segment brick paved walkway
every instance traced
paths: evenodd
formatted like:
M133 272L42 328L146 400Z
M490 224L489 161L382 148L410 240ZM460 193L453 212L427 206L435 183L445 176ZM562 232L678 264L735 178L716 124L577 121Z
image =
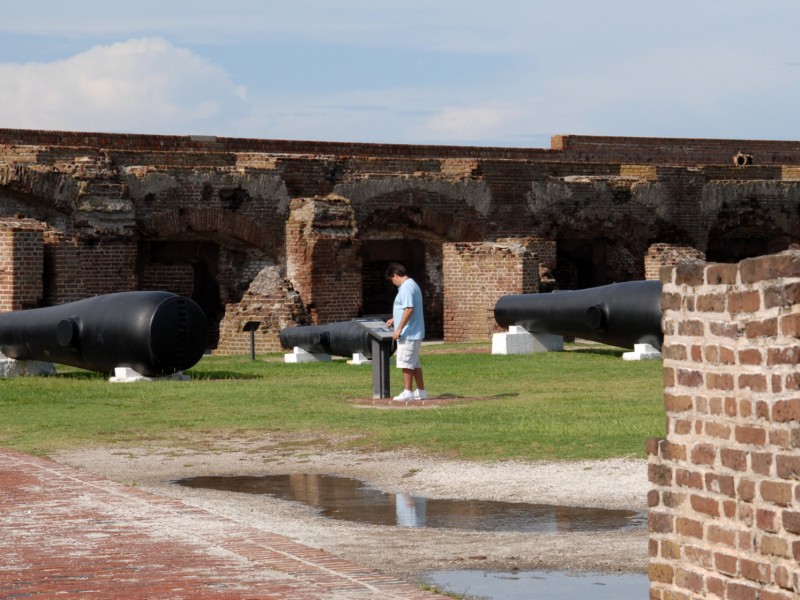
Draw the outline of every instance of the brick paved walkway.
M282 600L345 599L399 599L418 600L442 598L397 579L269 533L234 522L174 500L143 492L51 461L0 448L0 598L148 598L190 599L213 598L278 598Z

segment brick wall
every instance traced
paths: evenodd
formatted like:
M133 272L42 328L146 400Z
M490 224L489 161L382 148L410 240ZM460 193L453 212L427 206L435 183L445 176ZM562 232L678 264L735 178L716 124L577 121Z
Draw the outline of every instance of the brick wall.
M191 297L192 295L194 283L194 274L192 266L186 263L178 264L171 264L149 263L143 271L142 278L139 289L145 290L168 291L180 295Z
M664 372L667 439L648 441L650 484L649 505L651 600L683 600L709 598L732 600L792 600L800 596L800 395L800 340L800 251L788 251L780 254L748 259L736 264L687 263L662 270L664 321Z
M77 254L84 297L127 291L132 291L136 289L136 272L135 268L137 251L136 245L127 240L119 241L112 240L80 245L77 249Z
M701 261L705 261L705 254L690 246L686 246L663 243L658 243L649 245L647 253L644 258L645 272L645 279L650 280L658 280L660 277L660 271L662 266L674 266L684 262Z
M40 306L43 295L43 228L40 223L30 220L6 220L0 220L0 311L24 310Z
M538 291L539 262L537 256L523 243L496 244L488 243L452 243L443 245L444 310L444 341L449 342L486 341L495 332L501 331L494 320L494 306L501 296L509 294L534 293Z

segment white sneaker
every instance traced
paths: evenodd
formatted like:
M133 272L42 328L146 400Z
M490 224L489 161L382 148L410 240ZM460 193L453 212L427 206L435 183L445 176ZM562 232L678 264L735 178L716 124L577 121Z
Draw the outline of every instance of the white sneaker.
M400 394L394 397L393 400L398 401L407 401L416 399L414 393L410 390L406 389Z
M428 394L426 390L422 389L416 389L414 392L414 399L419 400L423 400L428 399Z

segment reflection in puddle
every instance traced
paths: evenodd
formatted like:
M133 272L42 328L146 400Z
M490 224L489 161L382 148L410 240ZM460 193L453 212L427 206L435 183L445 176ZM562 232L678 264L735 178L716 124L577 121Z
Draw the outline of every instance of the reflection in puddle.
M509 572L492 572L472 570L462 571L440 571L429 573L426 580L445 592L466 595L467 598L478 598L489 600L528 600L535 599L584 600L588 598L595 600L640 600L648 597L649 583L647 575L633 574L605 575L593 573L570 574L559 572L529 571Z
M632 511L614 510L494 501L430 499L403 494L384 493L356 479L318 474L292 474L257 476L209 476L180 479L172 482L187 487L270 495L281 499L302 502L316 508L319 514L336 519L381 525L462 529L484 531L532 532L578 532L628 529L646 526L646 514Z

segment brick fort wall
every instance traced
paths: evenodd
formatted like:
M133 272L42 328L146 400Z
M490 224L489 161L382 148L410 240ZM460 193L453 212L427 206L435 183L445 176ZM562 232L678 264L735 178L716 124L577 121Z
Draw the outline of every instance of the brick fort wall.
M730 264L688 263L662 269L664 320L664 373L667 438L649 441L650 515L650 600L716 598L728 600L792 600L800 595L800 437L800 376L797 368L800 356L800 251L791 251Z

